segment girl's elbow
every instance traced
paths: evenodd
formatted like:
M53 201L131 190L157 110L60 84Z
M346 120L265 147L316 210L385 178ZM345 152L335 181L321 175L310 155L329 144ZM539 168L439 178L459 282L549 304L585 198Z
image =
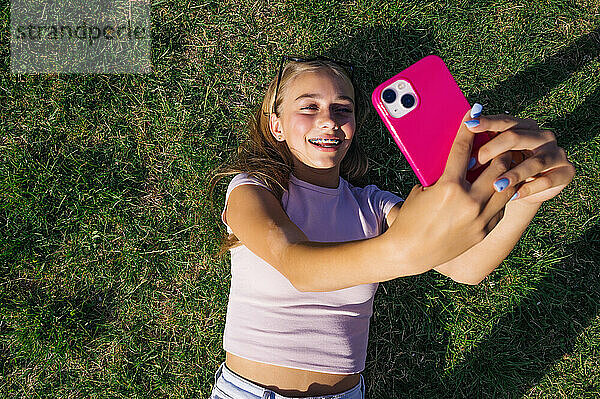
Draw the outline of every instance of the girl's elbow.
M465 284L472 285L472 286L479 285L485 278L484 276L484 278L472 280L467 281Z
M456 282L463 284L475 286L475 285L479 285L487 276L483 276L479 277L475 276L457 276L451 278Z

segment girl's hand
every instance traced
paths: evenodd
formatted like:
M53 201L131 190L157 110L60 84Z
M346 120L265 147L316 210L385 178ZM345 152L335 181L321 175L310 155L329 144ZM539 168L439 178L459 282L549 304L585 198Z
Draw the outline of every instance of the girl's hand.
M466 124L469 130L475 133L488 131L492 133L493 138L479 149L477 156L477 163L474 168L479 167L494 158L508 151L512 152L513 160L517 165L497 178L493 184L497 192L524 182L517 190L515 200L521 200L533 204L538 204L554 197L571 182L575 174L575 167L568 161L564 149L557 146L555 135L550 130L541 130L536 121L529 119L521 119L506 115L478 116L479 125L472 127Z
M443 173L434 185L424 187L418 184L413 188L399 209L395 219L383 236L391 243L391 248L404 256L398 257L398 264L404 266L403 275L421 273L455 258L484 239L502 218L506 204L516 191L513 186L500 192L495 191L492 183L510 169L510 153L506 152L496 157L472 184L466 179L467 169L475 135L462 122L472 119L469 111L464 116L451 148Z

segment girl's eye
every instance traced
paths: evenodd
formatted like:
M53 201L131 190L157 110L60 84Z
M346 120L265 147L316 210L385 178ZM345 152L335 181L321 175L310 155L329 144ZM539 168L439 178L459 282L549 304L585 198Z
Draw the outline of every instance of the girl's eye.
M351 108L346 107L336 108L336 112L351 113L353 112ZM307 106L301 107L301 110L317 110L319 109L317 105L313 104Z
M311 105L303 107L302 106L301 110L309 109L310 110L316 110L319 108L315 105ZM347 113L351 113L353 112L352 109L348 108L338 108L337 111Z

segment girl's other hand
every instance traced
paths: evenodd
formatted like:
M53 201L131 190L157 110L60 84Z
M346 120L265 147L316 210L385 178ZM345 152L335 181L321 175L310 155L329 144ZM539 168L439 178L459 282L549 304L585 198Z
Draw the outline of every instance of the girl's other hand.
M478 116L479 125L467 128L472 132L477 133L488 131L492 133L493 139L482 146L477 155L477 163L474 168L479 167L494 158L506 152L510 151L516 165L494 181L494 186L497 191L502 191L523 183L518 189L515 200L521 200L533 204L537 204L554 197L571 182L575 174L575 168L567 159L565 151L557 145L555 135L549 130L541 130L535 120L529 119L521 119L508 115ZM518 154L522 155L523 159L518 159Z

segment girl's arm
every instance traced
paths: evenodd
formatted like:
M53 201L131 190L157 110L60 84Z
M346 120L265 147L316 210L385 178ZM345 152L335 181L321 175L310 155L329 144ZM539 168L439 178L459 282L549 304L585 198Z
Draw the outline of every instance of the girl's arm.
M474 285L479 283L487 276L508 256L539 209L541 203L533 204L523 201L514 200L506 204L504 216L485 238L480 242L458 256L447 262L437 266L433 269L449 277L457 282ZM390 226L396 218L401 203L392 208L386 220Z
M493 271L510 253L541 206L541 203L533 204L523 201L516 200L507 203L503 217L485 239L449 262L434 269L458 282L475 285L479 283Z
M367 239L343 242L312 242L289 218L274 195L265 188L255 185L246 184L235 187L230 193L225 215L226 221L237 237L248 249L271 265L287 278L296 289L303 292L312 291L333 291L358 285L390 280L405 274L417 274L429 270L415 265L408 248L414 248L410 235L397 234L394 238L395 247L391 248L389 237L381 235Z

